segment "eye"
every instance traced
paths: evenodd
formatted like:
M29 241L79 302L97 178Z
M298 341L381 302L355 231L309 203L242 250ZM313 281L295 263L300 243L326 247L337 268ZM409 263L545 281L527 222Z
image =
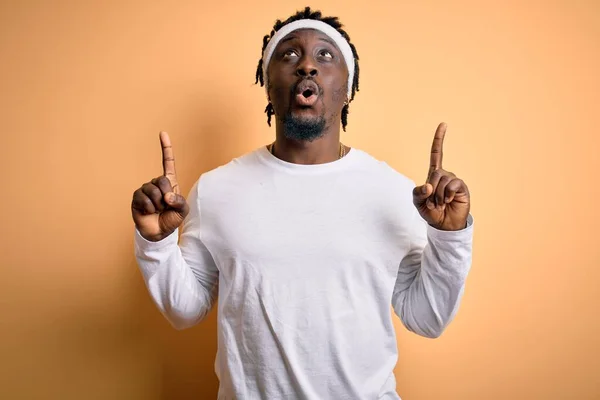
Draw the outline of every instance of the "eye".
M291 49L288 50L284 52L284 57L298 57L298 55L295 50Z
M327 50L323 50L319 52L319 55L323 57L331 59L333 56L331 52Z

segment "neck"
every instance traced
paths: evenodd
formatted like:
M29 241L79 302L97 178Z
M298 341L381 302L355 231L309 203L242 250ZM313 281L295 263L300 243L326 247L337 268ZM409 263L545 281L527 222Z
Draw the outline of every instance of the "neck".
M284 161L292 163L308 165L313 164L321 164L335 161L340 158L340 131L339 126L335 129L327 129L321 137L311 142L307 141L300 141L288 138L283 131L283 125L278 123L276 126L276 139L274 145L274 155Z

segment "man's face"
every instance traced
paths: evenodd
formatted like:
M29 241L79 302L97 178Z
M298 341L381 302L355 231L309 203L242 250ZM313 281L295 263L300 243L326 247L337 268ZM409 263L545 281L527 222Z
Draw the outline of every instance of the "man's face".
M289 137L302 140L313 140L320 136L326 127L340 121L340 114L347 96L348 70L340 50L328 36L318 31L309 28L292 32L278 43L268 67L268 93L278 119L284 123L284 133Z

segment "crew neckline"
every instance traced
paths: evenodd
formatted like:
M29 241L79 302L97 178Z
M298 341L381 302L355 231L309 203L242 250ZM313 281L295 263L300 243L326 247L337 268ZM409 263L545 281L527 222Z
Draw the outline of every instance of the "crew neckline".
M358 155L358 150L352 147L348 151L344 157L330 162L318 164L298 164L285 161L271 154L266 145L262 145L257 151L258 157L266 164L275 168L286 171L296 173L322 173L335 171L346 168L354 163Z

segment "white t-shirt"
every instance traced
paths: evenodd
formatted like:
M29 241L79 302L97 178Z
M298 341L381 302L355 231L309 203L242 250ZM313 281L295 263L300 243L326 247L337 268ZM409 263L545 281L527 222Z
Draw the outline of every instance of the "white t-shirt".
M421 218L412 202L414 182L361 150L351 149L345 157L330 163L311 165L292 164L276 158L263 146L201 176L187 197L191 211L181 228L179 244L177 231L159 242L148 242L135 230L136 256L148 289L157 306L174 327L181 329L193 326L203 319L218 297L218 349L215 366L220 383L218 399L399 399L393 371L397 361L397 345L392 318L392 308L409 330L427 337L438 337L457 311L471 263L473 224L470 215L466 229L452 232L435 230Z

